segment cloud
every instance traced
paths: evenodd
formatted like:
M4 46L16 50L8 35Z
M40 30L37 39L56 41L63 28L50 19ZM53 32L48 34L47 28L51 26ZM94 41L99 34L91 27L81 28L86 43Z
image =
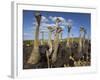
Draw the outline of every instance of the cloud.
M27 36L31 36L36 32L24 32L24 34L22 35Z
M56 25L53 23L42 23L41 26L43 27L54 26Z
M55 22L57 18L58 18L63 22L67 21L62 17L57 17L55 16L56 17L50 16L49 15L49 19L50 19Z
M55 21L57 18L59 18L61 21L61 23L59 23L60 27L65 31L63 31L65 34L66 30L64 30L66 26L67 22L67 21L72 22L72 20L70 19L64 20L66 19L62 17L57 17L55 16L56 17L50 16L48 17L50 18L48 18L44 16L42 16L40 27L40 29L39 34L40 32L39 36L40 40L42 38L41 35L42 35L41 31L44 31L44 38L47 39L48 39L48 31L49 31L47 27L49 26L53 27L56 26ZM24 39L34 39L34 36L37 23L35 20L32 27L28 27L30 28L28 32L24 32L24 33L23 36L24 34Z
M67 21L62 17L57 17L63 22Z
M66 25L72 25L73 23L72 19L68 19L66 23Z
M66 27L64 26L59 26L63 29Z
M24 32L23 37L24 40L30 40L34 39L34 34L31 32Z
M42 16L41 21L42 22L48 22L49 20L44 16Z
M48 31L48 27L47 29L48 26L54 27L56 25L53 23L42 23L40 27L40 31L46 31L44 32Z
M50 21L47 17L43 16L42 17L40 27L40 31L48 31L48 28L46 27L51 26L55 26L55 23L50 23ZM37 23L36 20L33 24L33 25L32 29L35 30L36 28Z
M49 19L51 19L53 21L51 24L50 21L51 20L48 20L45 16L42 16L42 21L40 27L40 33L41 31L48 32L48 28L46 27L50 26L53 27L57 25L54 23L53 23L57 18L59 18L62 22L59 24L62 29L64 29L66 26L67 22L66 21L63 17L57 17L49 16ZM35 22L34 21L32 29L32 33L35 32L36 27L37 23ZM70 20L69 18L67 21L72 22L71 18Z
M58 17L61 21L59 24L61 25L59 26L66 26L66 19L62 17L58 16L59 17L54 16L56 17L50 16L49 15L49 19L53 22L55 22Z
M52 26L52 27L56 25L54 23L50 23L42 22L40 25L40 31L48 31L48 27L47 29L48 26ZM34 32L36 28L36 24L37 25L35 21L34 23L30 30Z
M28 33L24 33L24 36L30 35Z
M42 25L49 22L49 20L44 16L42 16L41 20L41 24L39 25ZM37 22L35 21L31 24L33 24L33 26L37 26Z

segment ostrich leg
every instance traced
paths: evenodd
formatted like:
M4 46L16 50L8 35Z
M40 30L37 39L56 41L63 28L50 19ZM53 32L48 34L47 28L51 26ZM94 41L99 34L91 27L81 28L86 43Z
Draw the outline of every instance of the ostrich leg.
M48 68L50 68L50 64L49 55L50 53L47 49L46 54L48 66Z

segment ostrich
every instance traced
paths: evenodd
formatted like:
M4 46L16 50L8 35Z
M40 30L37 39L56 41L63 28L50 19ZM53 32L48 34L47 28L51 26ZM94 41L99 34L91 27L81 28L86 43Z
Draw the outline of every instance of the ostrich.
M51 40L52 34L52 33L54 30L54 28L50 26L47 27L49 31L48 33L49 37L48 42L49 50L46 51L47 62L48 64L48 68L50 68L50 62L49 58L53 50L52 39Z
M54 51L52 55L52 63L56 62L57 58L57 54L59 43L59 34L62 30L61 26L60 28L59 26L59 22L61 22L61 21L58 17L56 20L56 27L55 31L54 44Z
M54 28L50 26L48 26L48 30L49 30L48 34L49 36L48 43L50 50L49 48L50 55L52 51L52 49L53 45L52 47L52 41L51 36L52 38L52 33L54 30Z
M39 31L41 19L41 15L40 12L36 12L35 15L36 20L37 24L35 32L35 36L34 45L32 52L27 62L27 63L31 64L35 64L39 62L40 58L39 47Z
M68 48L68 52L70 53L67 53L71 56L72 55L71 50L70 39L72 26L72 20L70 19L69 18L66 25L68 26L66 26L68 34L67 43L66 47Z
M83 40L84 38L83 43L83 47L85 47L86 36L87 32L85 28L84 30L84 36Z
M79 46L79 51L80 57L79 55L80 59L83 55L82 53L83 47L83 43L84 31L84 27L82 25L80 28L80 33Z
M72 20L68 19L66 26L67 24L66 28L67 27L68 36L67 43L67 47L70 47L70 35L72 27Z

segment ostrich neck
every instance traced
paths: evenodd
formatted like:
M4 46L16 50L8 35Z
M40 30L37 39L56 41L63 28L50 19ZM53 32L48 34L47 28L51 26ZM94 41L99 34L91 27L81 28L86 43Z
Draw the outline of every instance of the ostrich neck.
M39 26L36 26L35 38L34 43L34 47L38 47L38 43L39 37L39 27L41 26L37 25Z

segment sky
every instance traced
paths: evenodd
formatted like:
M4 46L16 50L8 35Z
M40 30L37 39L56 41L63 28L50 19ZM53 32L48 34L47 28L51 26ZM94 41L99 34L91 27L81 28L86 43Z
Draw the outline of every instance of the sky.
M62 37L63 39L67 38L68 33L67 30L67 23L70 19L72 25L71 32L72 35L73 33L73 37L79 37L80 35L80 31L79 33L80 27L81 26L82 26L86 29L87 33L87 37L89 37L90 39L91 35L91 14L87 13L83 13L67 12L60 12L44 11L39 11L42 16L41 20L40 29L39 35L39 39L42 39L42 36L41 31L45 31L44 35L44 39L48 39L48 31L47 27L49 26L53 26L51 27L55 26L55 21L58 17L61 21L59 24L59 26L63 29L62 33ZM26 40L34 40L35 32L36 25L37 23L35 17L35 15L34 17L36 11L32 10L23 10L23 39ZM52 34L52 40L54 36Z

